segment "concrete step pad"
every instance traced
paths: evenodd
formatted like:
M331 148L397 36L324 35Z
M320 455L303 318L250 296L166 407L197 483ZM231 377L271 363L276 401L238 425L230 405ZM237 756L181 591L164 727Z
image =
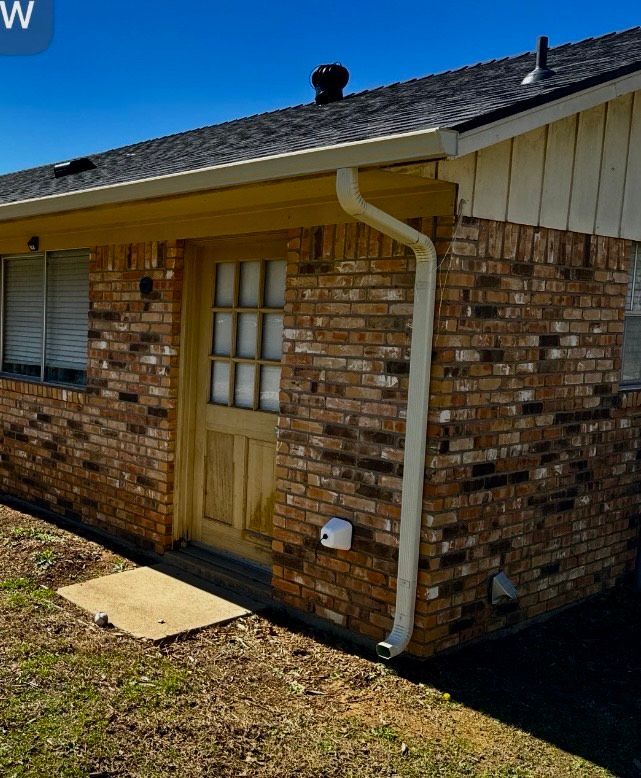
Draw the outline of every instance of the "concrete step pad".
M93 615L98 612L106 612L113 626L138 638L158 641L213 625L226 623L260 609L261 605L237 593L225 591L203 580L165 564L161 564L151 567L141 567L121 573L117 573L59 589L58 594Z

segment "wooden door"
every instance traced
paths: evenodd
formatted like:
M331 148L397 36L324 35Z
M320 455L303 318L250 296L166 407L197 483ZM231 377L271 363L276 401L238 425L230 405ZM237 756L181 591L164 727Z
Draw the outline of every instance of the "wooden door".
M193 539L207 545L265 565L270 564L273 508L275 499L275 455L285 285L285 252L283 242L279 241L214 244L202 250L201 272L199 384L195 442Z

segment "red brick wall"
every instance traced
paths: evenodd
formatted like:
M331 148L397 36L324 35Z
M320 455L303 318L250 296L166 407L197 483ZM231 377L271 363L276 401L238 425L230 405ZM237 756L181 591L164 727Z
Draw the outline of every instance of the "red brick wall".
M458 230L452 253L441 264L427 462L424 525L415 638L410 650L421 655L448 648L494 629L515 624L599 591L632 567L638 533L641 395L618 390L629 245L622 241L468 219ZM274 584L283 601L378 640L392 624L413 275L412 258L366 227L355 226L312 230L291 236L283 383L285 399L279 434L279 499L276 511ZM355 522L354 549L349 552L331 552L318 546L319 528L333 514ZM487 603L488 576L503 568L519 587L520 599L516 607L491 608ZM440 219L436 229L441 255L452 232L452 224ZM425 220L422 229L432 233L434 224Z
M100 247L92 251L90 267L89 357L86 391L77 391L0 378L0 490L159 550L171 544L171 536L181 291L184 247L179 243L149 243ZM143 274L154 278L154 291L142 296L137 285Z

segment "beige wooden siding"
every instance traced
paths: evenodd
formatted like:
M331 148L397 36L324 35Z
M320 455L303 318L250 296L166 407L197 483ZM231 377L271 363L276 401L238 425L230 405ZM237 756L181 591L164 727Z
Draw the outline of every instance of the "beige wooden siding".
M459 184L458 196L464 214L478 217L609 236L641 240L641 92L618 97L609 102L457 159L439 162L436 167L436 178ZM433 176L431 164L421 172L428 177Z

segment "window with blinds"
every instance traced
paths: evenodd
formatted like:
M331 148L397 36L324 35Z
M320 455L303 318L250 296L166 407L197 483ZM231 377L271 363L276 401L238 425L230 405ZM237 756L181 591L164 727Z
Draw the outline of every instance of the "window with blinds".
M1 261L1 285L0 348L2 372L51 383L82 385L86 379L89 294L89 256L87 251L68 251L26 256L4 257Z

